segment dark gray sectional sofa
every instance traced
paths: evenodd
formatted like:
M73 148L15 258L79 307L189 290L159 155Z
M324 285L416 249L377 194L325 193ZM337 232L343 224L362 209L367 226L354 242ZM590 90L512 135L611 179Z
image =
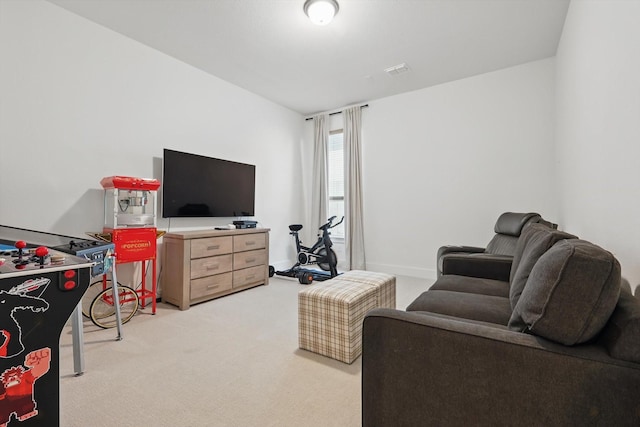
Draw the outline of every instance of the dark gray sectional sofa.
M531 223L524 228L518 240L508 281L457 275L442 275L430 288L415 299L405 310L377 309L368 312L363 325L362 384L362 421L364 426L640 426L640 301L632 295L629 285L621 279L620 265L612 254L596 245L539 223Z

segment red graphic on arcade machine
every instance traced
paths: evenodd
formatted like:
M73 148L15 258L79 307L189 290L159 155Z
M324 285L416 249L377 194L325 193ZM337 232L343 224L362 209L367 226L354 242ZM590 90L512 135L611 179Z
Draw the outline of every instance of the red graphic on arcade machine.
M24 346L22 342L22 329L13 314L19 310L30 310L35 313L47 311L49 307L49 303L41 297L50 282L50 279L44 278L28 280L19 285L15 286L7 291L0 291L0 358L10 358L19 354L24 350Z
M50 348L46 347L41 349L30 352L26 357L24 362L24 366L16 366L6 369L0 376L0 427L6 427L13 414L18 421L23 421L38 415L37 405L34 398L34 382L48 372L50 368L51 354Z

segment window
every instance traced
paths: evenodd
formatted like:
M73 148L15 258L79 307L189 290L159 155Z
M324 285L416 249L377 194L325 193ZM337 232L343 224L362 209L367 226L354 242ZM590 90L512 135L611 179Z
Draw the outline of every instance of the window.
M328 204L329 216L336 216L336 221L338 221L345 215L344 194L344 155L343 130L330 131L328 146L328 184L329 200ZM337 240L344 239L345 233L344 222L332 230L332 239Z

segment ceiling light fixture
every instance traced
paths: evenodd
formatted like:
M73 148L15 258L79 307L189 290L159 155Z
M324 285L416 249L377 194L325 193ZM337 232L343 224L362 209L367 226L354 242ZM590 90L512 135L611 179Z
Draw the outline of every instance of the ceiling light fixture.
M306 0L303 7L305 13L314 24L319 25L327 25L338 12L339 6L336 0Z

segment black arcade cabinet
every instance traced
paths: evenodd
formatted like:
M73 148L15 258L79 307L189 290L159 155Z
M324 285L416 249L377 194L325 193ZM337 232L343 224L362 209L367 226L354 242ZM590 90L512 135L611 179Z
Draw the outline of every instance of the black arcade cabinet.
M32 232L24 229L24 240L15 240L15 229L0 226L0 427L58 426L60 421L59 358L59 339L64 326L89 286L92 268L96 265L95 261L34 243L40 239ZM2 233L8 229L11 233Z

